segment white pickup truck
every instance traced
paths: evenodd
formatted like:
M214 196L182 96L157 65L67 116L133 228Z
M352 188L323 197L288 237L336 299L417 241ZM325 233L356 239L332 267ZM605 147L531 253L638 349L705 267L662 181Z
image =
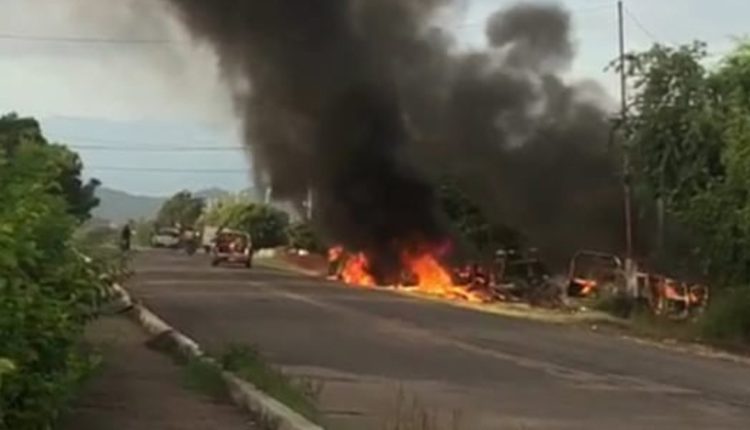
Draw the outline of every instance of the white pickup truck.
M152 247L159 248L175 248L179 247L180 243L180 233L178 229L174 228L160 228L152 235L151 239L151 243Z

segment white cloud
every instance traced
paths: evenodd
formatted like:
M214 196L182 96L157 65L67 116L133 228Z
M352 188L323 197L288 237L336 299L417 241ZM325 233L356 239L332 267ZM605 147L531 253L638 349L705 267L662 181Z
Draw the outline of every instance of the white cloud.
M10 0L3 3L4 12L0 17L0 34L28 36L77 36L123 39L166 39L183 41L179 43L161 45L83 44L50 41L0 40L0 110L43 116L59 115L127 120L151 119L164 120L191 120L233 123L231 99L220 78L216 57L209 48L194 46L182 28L157 1L133 0L115 2L96 0Z

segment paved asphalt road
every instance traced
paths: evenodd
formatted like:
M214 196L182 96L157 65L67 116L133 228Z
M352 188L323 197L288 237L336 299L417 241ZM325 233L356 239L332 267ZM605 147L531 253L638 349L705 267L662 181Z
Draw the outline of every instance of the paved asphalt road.
M490 315L381 291L367 291L264 268L211 268L204 255L191 257L169 252L145 252L136 258L136 276L128 287L162 317L211 350L233 343L256 344L273 361L292 373L319 379L325 384L320 401L330 429L386 430L386 419L423 410L444 424L457 420L461 430L512 429L750 429L750 366L674 352L588 331Z

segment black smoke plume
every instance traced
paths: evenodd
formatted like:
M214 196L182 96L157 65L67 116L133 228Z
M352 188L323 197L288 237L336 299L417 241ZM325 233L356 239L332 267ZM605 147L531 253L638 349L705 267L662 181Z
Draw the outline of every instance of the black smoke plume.
M607 151L609 125L599 102L602 93L592 84L569 85L560 78L573 59L569 14L555 5L520 4L499 11L488 20L486 51L458 52L449 33L433 23L438 12L454 6L450 0L167 0L197 38L209 42L217 50L227 82L233 86L238 112L245 119L246 139L259 175L270 178L276 196L301 200L309 187L315 190L317 219L329 238L372 255L381 269L397 262L399 250L410 244L438 242L445 234L434 194L436 178L450 175L495 219L523 230L534 244L555 254L569 253L575 245L614 248L619 245L619 195L613 159Z

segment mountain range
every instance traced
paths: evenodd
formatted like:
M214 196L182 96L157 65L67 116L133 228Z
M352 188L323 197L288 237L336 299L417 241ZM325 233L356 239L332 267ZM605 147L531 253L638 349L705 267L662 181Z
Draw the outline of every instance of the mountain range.
M101 187L97 189L96 195L100 201L99 206L93 210L93 216L98 219L110 221L119 224L125 223L129 220L150 219L154 219L163 204L170 196L159 197L138 195L132 194L126 192L105 187ZM217 188L210 188L192 193L204 199L209 200L219 199L230 195L230 192ZM252 190L247 190L242 193L252 193Z
M100 201L99 205L92 212L93 217L97 222L123 224L131 220L154 220L162 205L172 196L147 196L132 194L127 192L106 187L98 187L96 194ZM207 201L217 200L238 194L218 188L210 188L192 192L194 196L200 197ZM300 214L291 203L284 201L272 201L271 206L287 213L293 222L301 219ZM262 200L254 188L249 188L238 193L252 202L257 202Z

